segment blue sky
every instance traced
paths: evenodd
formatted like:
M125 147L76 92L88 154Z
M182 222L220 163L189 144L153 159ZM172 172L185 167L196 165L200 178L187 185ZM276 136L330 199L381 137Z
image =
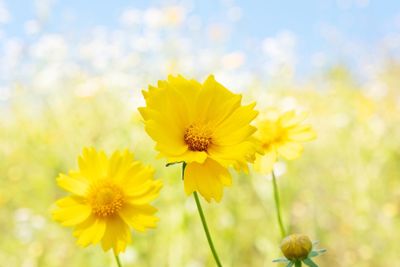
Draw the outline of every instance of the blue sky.
M380 38L388 32L398 30L400 25L395 26L395 21L400 19L400 1L394 0L311 0L295 1L291 0L275 1L268 0L246 1L227 1L199 0L192 3L194 7L192 12L200 15L205 20L218 20L218 16L224 13L226 7L232 3L241 8L242 17L237 26L236 33L237 37L249 36L261 38L275 33L283 29L290 30L294 32L312 46L318 44L320 35L318 31L318 25L322 24L333 25L347 35L359 38L365 41L373 41ZM81 28L90 27L96 25L104 25L112 27L118 23L118 18L124 8L145 8L151 6L161 6L167 3L174 3L178 1L134 1L118 0L110 1L48 0L42 2L49 2L52 10L49 19L49 30L57 31L65 25L66 16L72 13L74 22L70 27L77 26ZM6 28L9 34L18 34L22 32L23 22L36 17L35 1L21 0L6 0L5 4L12 15L12 19ZM180 1L185 4L190 1Z
M400 34L400 0L308 0L298 1L294 0L272 1L267 0L247 1L232 1L228 0L220 1L207 0L189 1L136 1L116 0L112 1L52 0L33 1L21 0L3 0L4 6L9 10L11 17L8 23L2 26L3 35L10 37L29 38L24 35L24 26L26 21L36 18L40 9L40 3L49 3L50 11L46 21L45 32L71 32L78 35L95 26L101 25L109 28L118 27L120 14L127 8L145 9L153 6L158 7L170 4L180 3L191 8L190 14L198 16L206 23L217 23L224 18L230 7L235 7L239 9L241 15L239 20L234 23L229 41L225 44L230 50L241 49L251 49L251 41L259 42L270 36L275 36L283 31L288 31L296 37L296 54L300 56L298 60L306 62L311 60L312 55L321 51L333 57L339 58L352 57L335 48L339 44L332 41L327 35L331 34L339 36L339 42L353 42L362 45L364 50L374 50L377 45L389 35ZM42 12L46 13L44 8Z

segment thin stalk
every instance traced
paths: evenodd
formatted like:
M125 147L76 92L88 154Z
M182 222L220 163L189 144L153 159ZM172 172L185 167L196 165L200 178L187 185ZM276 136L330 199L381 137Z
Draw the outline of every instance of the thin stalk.
M194 196L196 203L201 219L203 226L208 242L209 245L215 260L218 267L222 267L222 265L219 259L217 252L215 248L209 231L205 217L202 209L198 195L196 191L192 194L194 194Z
M216 263L218 267L222 267L222 265L217 252L213 243L207 224L201 205L197 192L193 192L197 208L198 209L201 220L207 239L208 243ZM182 180L184 180L184 176L186 165L185 161L182 165Z
M117 265L118 267L122 267L122 265L120 261L119 256L114 252L115 259L117 263Z
M281 211L279 193L278 187L275 174L273 170L272 171L272 175L273 189L275 204L276 208L276 212L279 226L282 238L286 237L286 233L283 223L281 215Z

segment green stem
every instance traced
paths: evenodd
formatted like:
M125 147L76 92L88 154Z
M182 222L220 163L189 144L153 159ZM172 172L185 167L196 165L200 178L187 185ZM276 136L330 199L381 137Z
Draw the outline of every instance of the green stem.
M215 248L209 231L205 217L202 209L198 195L196 191L192 194L194 194L194 196L196 203L201 219L206 236L211 250L215 260L218 267L222 267L222 265L219 259L217 252Z
M274 197L276 208L277 217L280 230L282 238L286 237L286 233L283 223L281 215L281 209L280 205L279 192L275 174L273 170L272 171L272 177L273 187Z
M120 261L119 256L114 252L115 259L117 263L117 265L118 267L122 267L122 265Z
M201 220L207 239L209 246L211 250L216 263L218 267L222 267L222 265L218 256L218 254L214 246L209 230L207 224L201 205L198 195L196 191L193 192L193 193L195 200L199 213ZM186 165L185 161L184 163L183 161L182 168L182 180L184 180L184 176Z
M295 263L295 267L301 267L302 266L302 262L300 261L296 261Z

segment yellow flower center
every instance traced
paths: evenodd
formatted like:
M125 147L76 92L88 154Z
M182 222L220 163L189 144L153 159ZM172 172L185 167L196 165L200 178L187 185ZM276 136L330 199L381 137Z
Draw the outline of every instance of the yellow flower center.
M206 126L194 124L193 124L186 128L184 135L184 140L185 142L188 146L191 151L207 151L208 148L212 142L211 134L211 130Z
M108 182L104 182L97 184L93 185L90 189L88 196L88 201L92 208L92 213L99 217L106 217L111 216L118 212L122 207L125 201L123 192L120 187L112 183L107 181Z
M278 123L274 122L265 122L261 130L263 134L262 135L262 147L266 150L268 150L270 146L274 144L278 144L285 141L287 137L287 134L286 129L282 128Z

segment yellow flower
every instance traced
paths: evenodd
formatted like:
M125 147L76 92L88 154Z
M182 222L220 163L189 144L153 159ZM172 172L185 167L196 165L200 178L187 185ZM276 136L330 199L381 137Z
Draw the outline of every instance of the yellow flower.
M273 165L277 160L278 155L290 160L295 159L301 155L303 148L301 143L312 140L316 138L316 134L310 125L303 124L303 122L307 116L306 112L298 114L294 111L289 111L282 113L279 112L275 109L269 109L263 114L264 118L259 121L257 125L258 130L255 135L259 142L259 148L261 155L256 155L255 165L255 169L265 174L271 172Z
M160 152L159 156L167 158L168 162L186 162L184 185L187 196L197 190L209 203L213 198L219 203L223 194L223 187L231 185L231 176L226 168L232 166L239 170L247 170L247 162L254 160L255 145L250 136L255 132L255 128L249 124L257 116L258 112L254 110L255 103L245 106L241 105L241 95L234 94L217 82L211 74L203 84L193 80L188 80L180 76L175 77L169 76L167 81L159 81L157 88L149 85L149 91L142 91L146 102L146 107L138 108L145 122L145 130L156 143L156 149Z
M79 171L70 171L68 175L60 174L57 180L59 186L72 194L56 201L56 207L52 212L53 219L65 226L75 227L73 235L77 238L77 243L83 247L101 242L104 252L112 248L116 254L124 251L131 238L130 227L142 232L149 228L155 228L158 220L154 215L156 209L148 203L157 197L162 186L161 182L153 179L154 171L151 167L144 166L133 158L133 154L128 151L120 152L116 150L110 158L102 151L97 151L93 148L85 148L82 155L78 159Z

